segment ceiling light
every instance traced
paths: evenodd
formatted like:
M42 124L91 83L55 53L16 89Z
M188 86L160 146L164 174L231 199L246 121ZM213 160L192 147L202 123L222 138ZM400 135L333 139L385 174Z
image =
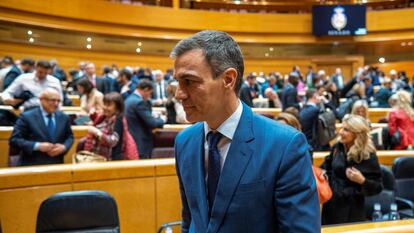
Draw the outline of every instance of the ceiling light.
M274 51L274 49L275 48L271 47L270 46L269 51Z
M378 61L381 63L385 63L385 58L384 57L380 57Z
M406 46L406 42L402 42L401 45L402 46Z
M30 30L28 30L27 33L28 35L32 35L32 31Z
M408 46L412 46L413 45L413 41L412 43L411 41L407 43Z
M142 46L142 42L138 42L137 44L138 46Z
M33 43L34 42L34 38L30 37L29 40L30 43Z
M268 57L269 57L269 53L265 53L265 56Z
M91 37L87 37L86 41L87 39L87 42L91 42L92 40L92 38Z
M141 49L140 48L136 48L136 52L139 53L141 52Z
M91 49L92 47L92 45L91 44L87 44L86 47L87 49Z

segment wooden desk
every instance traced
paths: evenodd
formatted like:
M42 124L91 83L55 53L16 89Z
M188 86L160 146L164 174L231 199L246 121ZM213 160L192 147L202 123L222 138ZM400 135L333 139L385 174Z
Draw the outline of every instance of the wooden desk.
M391 110L391 108L370 108L369 111L369 118L372 123L378 123L381 118L386 118ZM275 119L282 111L282 109L278 108L252 108L253 112L260 114L262 114L273 115ZM161 107L155 107L154 106L153 111L157 112L166 111L165 108Z
M60 106L60 111L65 112L67 114L75 114L81 111L81 110L80 106L62 106L61 108ZM6 105L0 105L0 109L2 109L10 111L16 114L17 115L21 115L19 114L23 111L20 109L14 109L13 107Z
M53 194L59 192L81 190L102 190L107 192L115 198L118 208L122 233L140 233L155 232L157 228L164 223L181 219L180 215L181 205L178 186L178 180L176 176L174 159L159 159L157 160L125 161L110 162L91 164L75 164L25 167L0 169L0 213L3 231L17 233L35 232L36 218L38 209L42 201ZM325 227L320 231L324 233L351 232L373 232L414 232L414 220L402 220L390 222L370 223Z
M374 222L363 223L357 224L350 224L339 226L323 227L321 233L339 233L343 232L350 233L414 233L414 220L400 220L398 221Z
M9 142L8 142L13 130L13 127L0 127L0 168L3 167L8 167L9 147ZM79 141L79 139L87 135L87 127L89 126L72 126L72 129L74 137L74 142L72 146L66 155L64 159L65 163L72 163L72 158L74 153L75 153L77 145Z
M164 223L179 220L181 207L178 186L178 180L175 173L175 159L162 159L160 160L124 161L92 164L37 166L16 168L0 169L0 213L3 232L24 233L35 231L37 211L42 201L54 193L66 191L85 190L102 190L107 192L115 198L118 208L121 231L125 233L141 233L156 232L157 227Z
M76 106L79 107L80 105L80 99L79 95L68 95L68 97L72 102L72 106Z
M392 166L394 160L399 157L410 156L414 156L414 151L412 150L390 150L388 151L377 151L377 156L379 160L379 163L388 166ZM320 166L323 163L325 156L329 155L330 151L325 151L327 152L315 152L313 153L314 163L316 166Z

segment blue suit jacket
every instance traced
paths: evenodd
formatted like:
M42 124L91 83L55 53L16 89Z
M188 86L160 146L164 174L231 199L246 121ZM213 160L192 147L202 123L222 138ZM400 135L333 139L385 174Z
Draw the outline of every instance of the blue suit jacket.
M204 159L204 130L203 123L198 123L182 131L176 138L176 165L183 207L182 212L183 223L181 232L212 233L230 233L234 232L259 233L290 232L320 232L320 213L316 187L312 171L308 147L304 135L290 127L252 113L250 108L243 104L243 112L228 153L220 178L210 220L206 193Z
M25 166L28 165L54 164L63 163L63 157L73 144L73 135L70 124L70 120L68 116L60 111L55 113L56 130L54 143L64 144L66 148L65 152L55 157L50 157L45 153L33 150L35 142L52 142L48 134L47 128L42 115L40 108L36 107L21 114L14 126L13 132L9 140L9 145L21 149L19 165Z
M125 100L125 107L126 111L125 115L127 120L129 132L135 140L140 157L145 158L150 158L152 153L153 145L153 140L152 129L157 128L162 128L164 123L162 119L153 117L151 104L149 101L144 101L141 97L134 93L133 93Z

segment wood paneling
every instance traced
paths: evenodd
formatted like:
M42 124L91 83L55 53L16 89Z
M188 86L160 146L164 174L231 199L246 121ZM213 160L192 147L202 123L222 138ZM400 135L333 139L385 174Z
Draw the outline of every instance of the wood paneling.
M256 43L309 43L330 42L334 39L315 38L311 33L311 14L241 14L180 9L162 7L134 6L97 0L84 1L80 0L63 1L57 0L40 1L10 0L1 0L0 5L0 20L39 26L63 29L86 32L139 37L166 39L181 39L197 31L205 29L215 29L230 32L239 42ZM347 41L383 41L393 39L414 38L414 22L408 19L413 15L414 9L407 8L395 10L377 11L371 11L367 13L367 25L368 35L351 38Z
M16 59L20 59L26 57L31 57L34 59L56 59L60 65L67 71L71 68L77 68L80 61L89 61L94 62L97 68L97 73L100 74L103 65L117 64L121 68L125 66L137 67L136 66L165 70L173 67L173 60L166 56L154 56L119 53L101 52L59 48L53 48L41 46L19 44L17 43L0 42L0 56L8 55L12 56ZM363 57L359 56L344 56L339 60L335 60L335 56L313 56L294 59L245 59L245 75L249 72L280 72L284 74L291 72L294 65L298 65L301 69L305 73L308 65L314 65L326 60L339 64L345 61L354 66L363 66Z
M0 190L0 218L3 232L8 233L21 233L36 232L36 225L37 213L41 203L48 197L58 192L71 191L71 185L72 184L39 186L40 184L33 183L31 187ZM36 175L32 173L25 179L30 179L32 175Z
M155 218L155 193L154 178L142 178L132 179L134 178L124 179L115 177L116 180L104 180L97 182L74 183L73 190L101 190L107 192L115 198L118 208L121 232L130 233L141 233L154 232L156 231ZM139 168L135 170L139 172Z
M378 67L383 71L384 71L386 76L389 76L389 72L393 69L397 71L406 71L407 74L411 81L414 76L414 61L400 61L398 62L388 62L381 64L382 63L373 64L373 66L377 66Z

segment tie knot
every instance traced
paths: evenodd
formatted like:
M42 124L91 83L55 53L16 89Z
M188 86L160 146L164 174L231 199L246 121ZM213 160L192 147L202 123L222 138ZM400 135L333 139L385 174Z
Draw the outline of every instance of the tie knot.
M47 114L47 118L51 119L52 118L52 114Z
M220 140L222 136L223 135L219 132L217 131L213 132L215 131L210 131L207 136L208 141L209 143L209 147L210 149L214 149L217 148L217 145Z

